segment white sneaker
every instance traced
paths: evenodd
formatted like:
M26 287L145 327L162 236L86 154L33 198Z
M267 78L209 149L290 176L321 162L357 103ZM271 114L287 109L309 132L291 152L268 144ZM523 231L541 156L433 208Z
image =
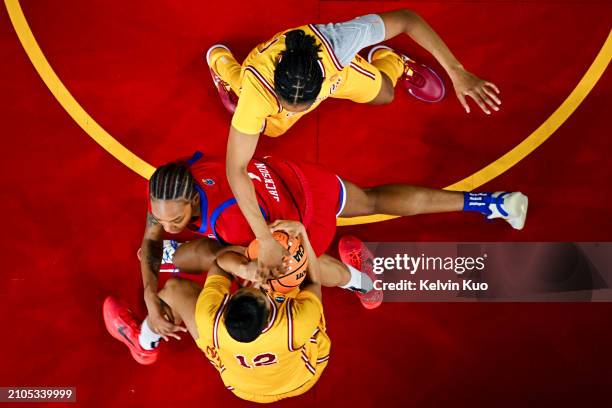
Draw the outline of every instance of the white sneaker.
M491 195L495 198L502 197L504 201L500 204L494 202L489 205L489 209L491 210L491 214L487 216L488 219L501 218L505 220L515 229L522 230L525 224L528 208L528 197L520 192L496 192Z
M223 105L227 111L233 114L236 108L238 99L237 95L232 91L230 85L222 79L212 67L211 53L215 50L224 50L231 55L231 52L228 47L222 44L215 44L209 48L205 55L205 59L209 69L214 85L217 89L220 98Z
M164 240L162 248L162 261L160 267L160 272L175 273L179 272L179 269L173 264L173 260L174 254L180 245L183 244L172 240ZM142 250L140 247L137 252L137 257L140 261L142 257Z
M162 261L160 267L160 272L176 273L180 271L173 263L174 254L178 248L181 244L173 240L163 240L163 248Z

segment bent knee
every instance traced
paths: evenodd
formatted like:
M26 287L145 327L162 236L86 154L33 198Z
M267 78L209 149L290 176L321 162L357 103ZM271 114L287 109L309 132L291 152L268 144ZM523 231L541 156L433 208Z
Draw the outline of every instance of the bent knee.
M163 288L163 291L169 293L173 293L177 292L181 290L185 280L177 277L173 277L169 279L168 279L165 284Z
M346 190L346 202L343 210L340 216L343 217L352 217L372 214L375 207L376 201L370 189L363 189L348 181L343 180Z
M198 284L190 280L182 278L177 277L173 277L168 279L159 295L165 302L171 305L174 304L176 299L183 298L199 293L200 289L201 289Z
M217 241L207 238L203 238L180 246L176 251L173 258L173 262L176 267L182 271L187 272L200 272L210 269L216 257L216 253L221 246Z
M189 264L188 263L190 259L190 257L188 253L189 251L185 249L181 245L176 251L173 256L173 260L172 261L176 268L181 269L186 269Z

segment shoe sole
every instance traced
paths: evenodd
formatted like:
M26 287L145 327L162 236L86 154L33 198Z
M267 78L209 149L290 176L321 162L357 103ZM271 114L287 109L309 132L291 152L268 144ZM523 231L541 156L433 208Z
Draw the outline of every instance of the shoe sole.
M206 61L208 66L211 67L210 60L210 56L213 50L219 48L225 49L231 53L231 50L226 46L222 44L215 44L208 49L206 53L205 58Z
M522 193L516 194L516 202L511 206L517 206L520 211L520 216L512 218L507 220L508 222L514 229L521 230L523 229L525 224L528 210L528 197Z

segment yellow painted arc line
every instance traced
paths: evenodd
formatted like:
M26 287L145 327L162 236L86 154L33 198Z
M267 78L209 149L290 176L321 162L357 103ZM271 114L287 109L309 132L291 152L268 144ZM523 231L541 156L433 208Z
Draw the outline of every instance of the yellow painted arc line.
M39 46L26 20L18 0L4 0L11 21L21 43L30 60L43 81L60 104L83 130L103 148L121 162L140 175L148 179L156 169L140 158L116 140L93 119L82 107L71 94L51 67Z
M146 179L150 178L155 168L127 149L100 126L80 105L67 89L52 69L36 41L24 15L18 0L5 0L5 5L14 28L23 47L35 68L49 89L61 105L86 133L115 158ZM607 67L612 57L612 30L593 63L573 91L552 115L530 135L510 151L489 165L460 181L444 189L470 191L488 182L506 171L528 155L553 134L578 107L593 88ZM377 215L338 219L337 225L344 226L378 222L398 218L398 216L375 214Z

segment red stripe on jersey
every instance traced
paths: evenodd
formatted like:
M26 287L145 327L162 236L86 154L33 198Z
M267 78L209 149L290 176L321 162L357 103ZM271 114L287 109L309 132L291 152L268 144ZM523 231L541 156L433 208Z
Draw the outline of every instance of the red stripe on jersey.
M358 65L352 62L350 63L350 67L354 69L364 75L372 79L373 80L377 79L376 78L375 74L371 72L366 70Z
M329 360L329 354L328 356L322 357L317 359L317 363L321 363Z
M303 360L307 369L314 375L315 373L316 375L316 371L315 369L310 363L307 359L303 358Z
M275 302L266 291L266 296L267 296L271 304L272 310L272 316L269 323L268 324L265 329L261 331L262 334L269 330L273 325L276 318L277 312L277 307Z
M293 346L293 319L291 307L293 302L292 303L292 299L288 299L287 302L286 309L287 307L288 330L288 347L289 351L296 351L296 350Z
M319 31L313 24L309 24L309 26L313 32L317 35L327 50L337 70L341 71L343 68L335 54L332 47L331 46L327 40Z
M215 322L213 328L213 342L216 349L219 349L218 336L218 325L224 308L225 308L228 298L229 300L229 295L225 295L221 305L218 310L215 317Z

